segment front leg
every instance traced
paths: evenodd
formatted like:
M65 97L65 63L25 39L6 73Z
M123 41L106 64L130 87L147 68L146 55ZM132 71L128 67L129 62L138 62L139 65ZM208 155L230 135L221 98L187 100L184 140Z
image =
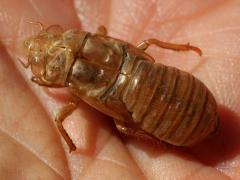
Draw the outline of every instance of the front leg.
M78 100L75 100L68 103L68 104L60 109L55 118L55 119L57 126L58 129L60 133L64 139L65 141L68 145L70 149L70 152L76 150L76 147L67 133L63 127L63 125L62 124L66 117L67 117L76 109L78 104Z
M62 87L67 85L58 84L54 84L50 82L44 80L36 77L32 77L31 80L33 82L39 85L40 86L54 88L64 88Z

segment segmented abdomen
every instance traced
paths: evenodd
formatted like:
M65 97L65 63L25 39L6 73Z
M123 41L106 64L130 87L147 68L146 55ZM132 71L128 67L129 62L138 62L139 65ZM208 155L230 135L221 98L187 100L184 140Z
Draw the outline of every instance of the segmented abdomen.
M218 125L217 106L215 100L210 92L203 83L188 73L184 72L172 67L168 67L160 64L153 64L146 61L138 61L132 71L128 82L124 89L122 98L129 112L131 112L133 120L142 130L168 143L180 146L187 146L196 143L215 131Z

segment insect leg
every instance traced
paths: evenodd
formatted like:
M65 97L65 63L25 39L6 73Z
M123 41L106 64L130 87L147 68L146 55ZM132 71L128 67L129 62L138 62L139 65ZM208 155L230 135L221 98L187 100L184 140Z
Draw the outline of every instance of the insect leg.
M32 24L34 24L40 26L40 30L43 31L44 30L44 26L41 22L37 21L32 21L28 20L25 22Z
M142 130L140 130L129 127L123 122L119 120L114 119L115 124L118 130L119 131L124 134L130 136L132 136L136 138L141 139L157 144L159 144L159 140L154 137L153 137L146 133Z
M169 49L177 51L187 51L191 50L196 52L197 53L201 56L202 54L202 52L200 48L193 46L192 47L189 43L185 44L179 44L169 43L157 40L158 39L147 39L149 40L145 40L137 46L139 49L146 50L149 46L150 45L154 44L155 45L165 49Z
M61 88L64 86L60 84L54 84L43 79L41 79L37 77L33 77L32 76L31 81L39 85L40 86L46 87L57 88Z
M78 103L77 101L75 101L70 102L65 106L61 108L57 114L55 119L57 126L58 129L60 133L64 139L65 141L68 145L70 149L70 152L76 150L76 147L67 133L63 127L62 123L66 117L70 115L77 107Z
M21 58L17 58L17 59L24 68L28 68L30 64L29 60L26 64Z
M99 26L96 32L96 34L106 36L107 34L107 30L105 26Z

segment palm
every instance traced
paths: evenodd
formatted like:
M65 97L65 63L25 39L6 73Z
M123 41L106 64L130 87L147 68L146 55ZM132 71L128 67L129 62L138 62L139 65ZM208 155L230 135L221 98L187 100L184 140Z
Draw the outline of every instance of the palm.
M153 4L146 0L139 3L128 3L131 1L97 1L90 4L88 0L76 1L74 8L70 2L64 2L55 0L44 3L29 1L18 3L14 0L6 2L0 2L0 12L5 15L0 20L2 26L0 34L2 42L0 57L0 83L0 137L1 141L0 152L0 160L1 178L16 179L21 174L23 180L27 177L47 179L62 179L71 175L74 180L81 177L97 179L145 179L182 179L189 178L216 179L231 177L235 179L240 176L239 170L240 166L239 158L240 144L239 136L240 128L239 89L238 70L240 66L238 62L240 29L238 26L239 22L239 2L214 0L207 3L198 1L159 1ZM190 71L210 88L220 105L221 125L220 132L217 136L190 149L175 148L162 146L157 147L125 137L123 143L108 118L82 103L76 112L65 121L65 127L77 145L78 152L68 154L66 144L63 149L52 120L57 109L63 103L48 96L38 87L24 80L18 71L24 72L23 68L15 68L15 58L18 53L16 46L22 38L30 34L35 27L24 22L30 19L38 20L48 25L55 23L61 24L66 28L82 26L83 30L95 31L98 25L106 25L109 31L109 35L126 40L134 44L151 37L166 41L182 43L188 42L201 48L204 54L202 58L192 53L178 53L151 47L149 51L158 62L177 67L183 70ZM22 73L26 78L30 74ZM31 87L36 93L32 94ZM80 16L80 23L76 15Z

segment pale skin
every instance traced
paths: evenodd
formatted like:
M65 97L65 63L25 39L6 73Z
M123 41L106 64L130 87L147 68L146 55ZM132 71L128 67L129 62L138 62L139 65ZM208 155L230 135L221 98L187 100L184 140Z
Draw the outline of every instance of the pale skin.
M226 179L230 178L235 179L240 176L240 149L239 134L240 130L239 85L239 42L235 40L240 37L239 23L239 1L214 1L208 3L199 1L173 1L169 3L163 1L153 4L148 1L137 2L117 1L99 3L89 3L89 1L78 1L74 8L71 3L55 1L41 3L37 2L24 1L20 4L15 1L0 3L0 12L4 12L13 22L9 24L9 18L1 19L0 39L2 40L0 68L0 95L0 136L1 140L0 153L0 160L1 178L16 179L21 173L22 179L29 177L44 179L71 179L88 179L93 178L105 179L110 177L132 179ZM31 34L31 28L38 32L39 28L23 22L30 18L34 20L38 20L47 25L58 23L62 25L65 29L75 27L94 32L99 25L106 25L109 35L137 44L145 39L154 38L164 41L195 45L201 49L203 53L202 57L190 52L174 52L151 46L147 51L159 62L177 67L183 70L190 71L205 83L213 93L220 105L220 115L222 124L218 135L199 145L189 149L177 149L160 145L156 147L144 142L118 134L110 118L102 115L80 101L76 110L64 121L63 126L77 146L77 152L68 153L69 149L64 140L60 141L60 137L54 123L55 114L59 108L68 103L69 97L63 95L62 91L54 92L54 98L46 94L41 87L35 86L29 80L30 76L20 75L19 71L25 72L16 59L18 40ZM60 11L54 11L56 3ZM36 94L32 94L31 87L33 87ZM10 43L7 39L12 39L15 43ZM146 13L140 13L144 10L150 14ZM18 19L23 16L23 20ZM77 18L76 13L81 19Z

